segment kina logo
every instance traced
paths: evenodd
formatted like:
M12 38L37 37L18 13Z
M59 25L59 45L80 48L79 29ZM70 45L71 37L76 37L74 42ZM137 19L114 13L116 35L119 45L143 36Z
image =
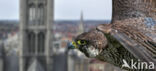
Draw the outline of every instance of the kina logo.
M136 69L154 69L155 65L154 66L154 62L141 62L139 59L136 63L132 58L131 61L128 65L128 63L124 58L123 60L123 64L121 68L123 69L123 68Z

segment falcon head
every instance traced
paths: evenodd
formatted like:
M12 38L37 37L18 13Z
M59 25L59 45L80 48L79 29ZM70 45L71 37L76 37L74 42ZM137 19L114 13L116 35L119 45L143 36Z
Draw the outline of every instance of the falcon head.
M98 29L93 29L95 30L92 30L88 32L83 33L76 37L75 40L71 43L75 46L74 47L78 49L82 52L88 57L91 58L96 58L99 54L100 56L100 54L103 50L103 49L107 47L107 40L103 33L103 32L96 30Z

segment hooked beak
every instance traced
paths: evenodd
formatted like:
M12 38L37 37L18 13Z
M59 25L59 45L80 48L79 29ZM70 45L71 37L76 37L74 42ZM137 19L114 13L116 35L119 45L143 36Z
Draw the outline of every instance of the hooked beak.
M78 49L78 47L76 43L77 42L71 41L73 42L68 42L67 46L69 50L70 49Z

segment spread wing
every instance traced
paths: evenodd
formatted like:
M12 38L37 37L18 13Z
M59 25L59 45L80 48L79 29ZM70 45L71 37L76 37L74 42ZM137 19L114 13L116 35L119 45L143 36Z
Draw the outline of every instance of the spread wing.
M156 12L155 7L156 9L156 0L113 0L113 13L111 27L107 25L106 24L103 28L99 26L98 29L101 29L103 32L108 33L108 32L118 40L124 47L136 57L145 61L151 62L149 61L151 61L156 63L156 42L155 42L146 34L149 34L149 32L153 34L155 34L155 39L156 37L156 31L146 30L147 26L143 23L149 22L144 19L151 17L149 18L153 18L152 19L156 18L155 14ZM108 28L105 27L110 27Z
M153 39L149 37L144 33L148 33L144 30L143 29L145 28L144 25L142 25L145 21L144 22L144 18L138 19L139 18L135 18L131 19L128 19L124 20L116 21L112 24L106 25L101 25L96 28L104 32L105 33L109 33L119 41L124 47L136 57L144 61L151 62L155 62L156 64L156 43L152 40ZM156 35L156 34L154 31L153 33Z

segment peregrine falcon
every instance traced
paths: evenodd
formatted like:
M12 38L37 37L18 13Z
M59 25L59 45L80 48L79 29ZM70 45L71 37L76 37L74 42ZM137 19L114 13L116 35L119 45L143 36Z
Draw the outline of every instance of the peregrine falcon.
M149 62L153 62L154 65L156 64L156 42L145 33L149 32L149 30L147 30L145 24L147 21L146 18L152 18L154 20L156 19L154 17L156 17L155 14L156 12L152 12L151 9L153 9L153 7L152 4L150 4L150 2L146 2L146 0L113 0L113 15L112 15L112 21L111 24L103 24L96 27L97 28L89 31L89 32L85 32L77 36L75 39L73 43L73 46L83 52L86 56L90 58L97 58L97 59L110 63L121 68L122 66L125 61L130 65L132 60L138 62L146 62L149 63ZM129 66L128 68L123 68L129 70L129 71L155 71L156 68L155 68L156 66L154 66L155 69L145 69L145 68L142 69L135 68L135 69L130 68ZM156 32L150 30L151 33L156 35ZM156 4L155 0L153 0L153 2L151 2ZM135 65L139 65L139 63ZM124 62L123 61L124 60Z

